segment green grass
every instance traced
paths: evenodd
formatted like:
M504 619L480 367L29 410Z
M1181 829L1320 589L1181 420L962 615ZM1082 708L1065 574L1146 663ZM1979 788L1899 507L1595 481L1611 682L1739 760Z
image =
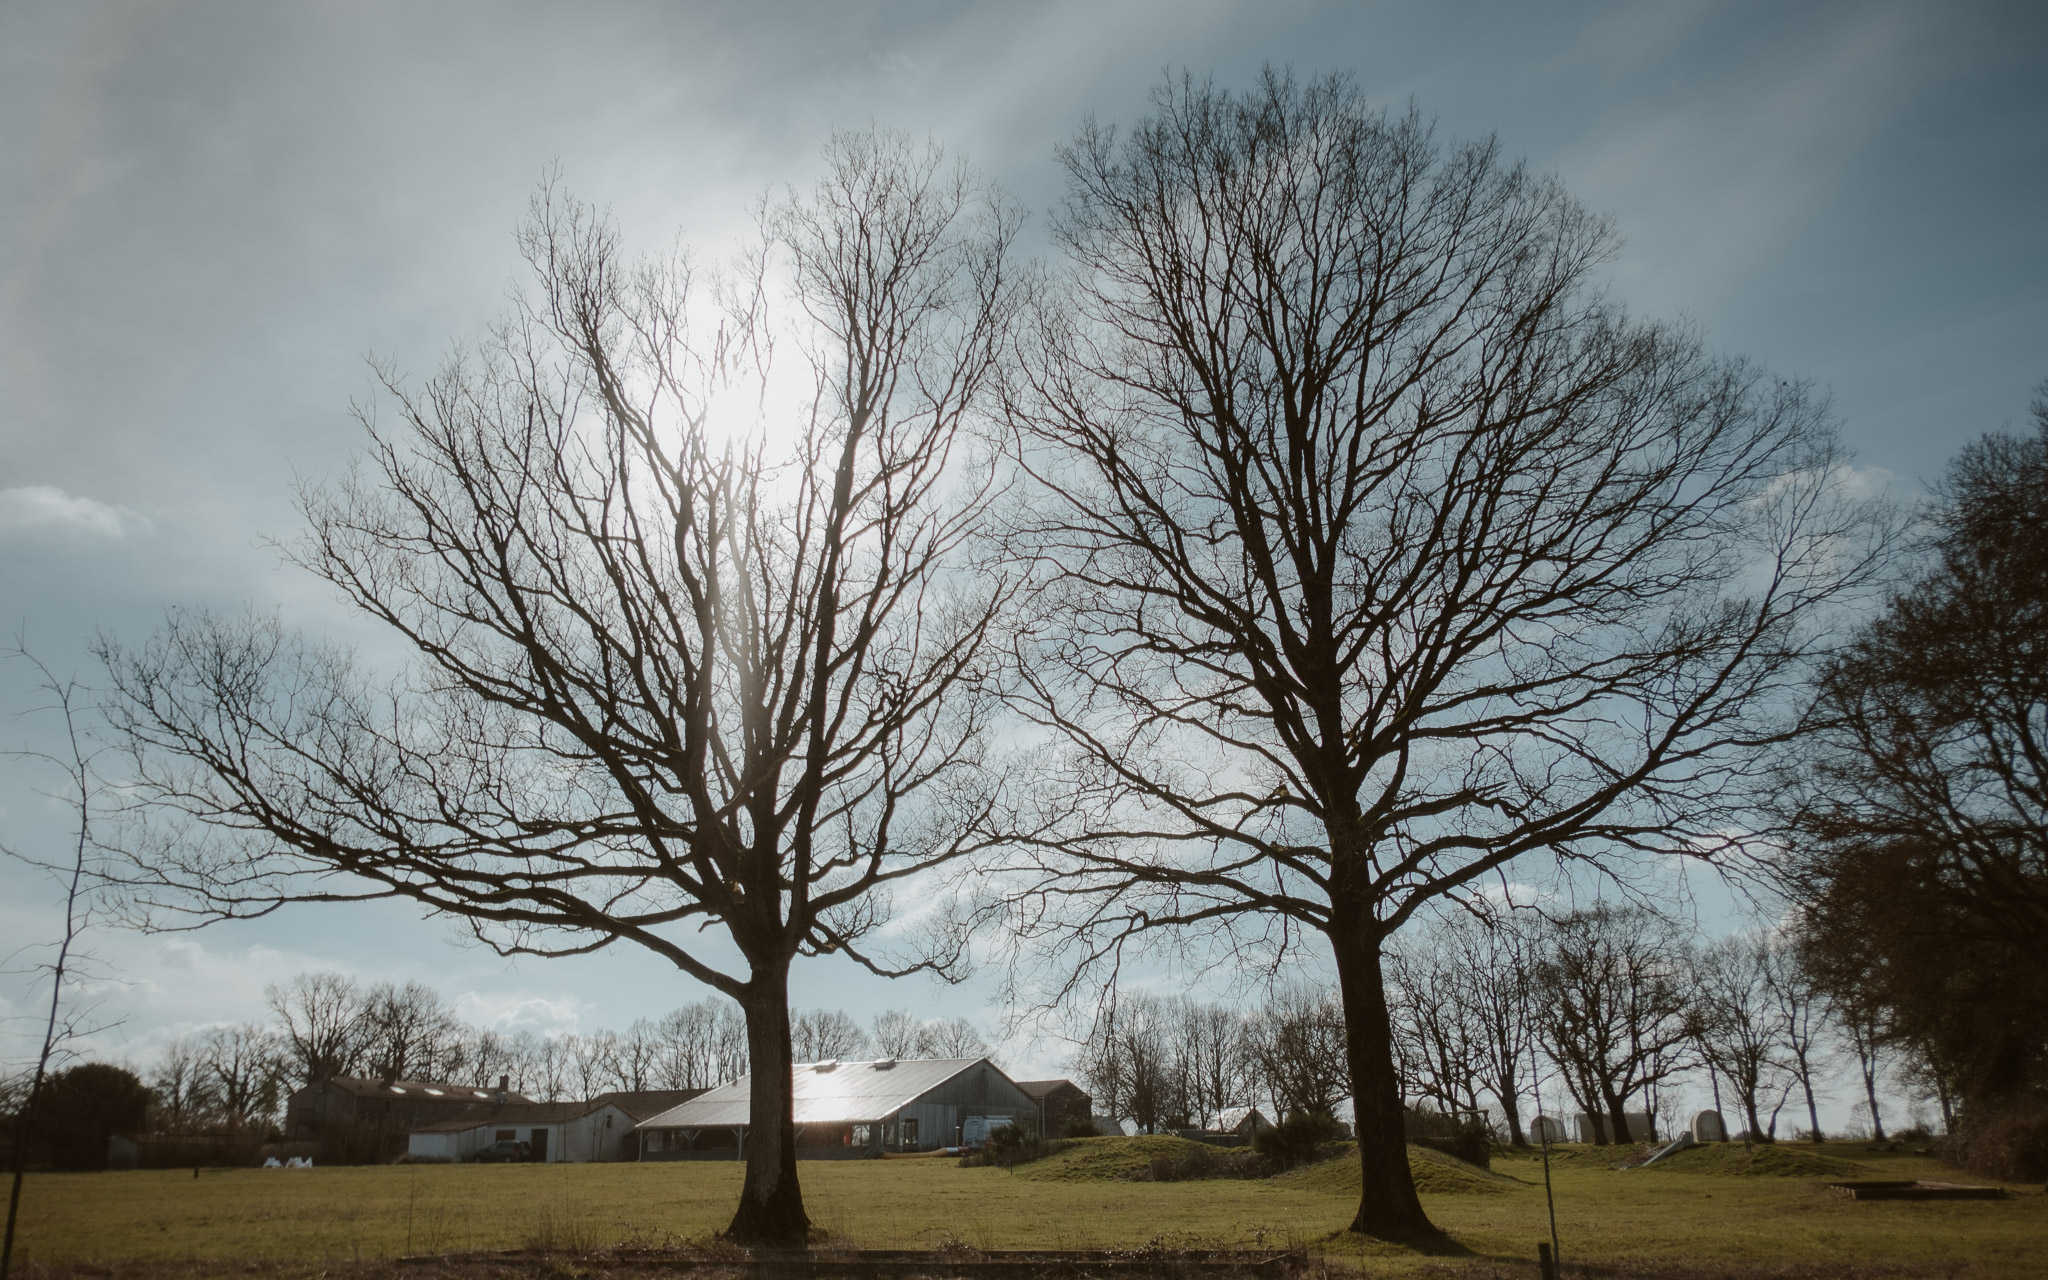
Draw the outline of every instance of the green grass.
M1436 1195L1504 1194L1519 1184L1515 1179L1483 1169L1434 1150L1412 1146L1408 1148L1409 1167L1419 1193ZM1342 1156L1281 1174L1271 1179L1272 1185L1299 1188L1355 1200L1361 1192L1362 1175L1353 1144L1347 1144Z
M721 1162L567 1166L443 1166L253 1170L31 1175L27 1187L20 1247L34 1260L237 1259L332 1263L424 1252L553 1246L662 1245L708 1236L728 1220L739 1188L740 1166ZM810 1214L839 1243L868 1247L1085 1248L1160 1243L1193 1248L1311 1244L1331 1260L1382 1275L1526 1276L1537 1240L1547 1238L1541 1165L1533 1155L1497 1156L1492 1176L1430 1153L1411 1157L1423 1181L1423 1204L1450 1242L1426 1253L1342 1234L1356 1206L1356 1173L1334 1162L1263 1180L1124 1182L1113 1171L1147 1164L1162 1138L1080 1143L1040 1169L963 1169L947 1160L805 1163L801 1169ZM1931 1158L1833 1144L1821 1152L1786 1145L1759 1158L1728 1146L1639 1171L1607 1168L1615 1153L1563 1149L1552 1168L1565 1261L1617 1264L1607 1275L1868 1275L2002 1278L2041 1275L2048 1200L2033 1186L2002 1202L1854 1202L1828 1192L1823 1183L1844 1167L1863 1177L1958 1178ZM1791 1158L1827 1161L1821 1177L1781 1171Z
M1745 1146L1737 1144L1714 1144L1680 1151L1645 1168L1645 1172L1660 1174L1678 1173L1726 1176L1819 1178L1827 1181L1877 1177L1868 1165L1812 1150L1810 1146L1785 1143Z

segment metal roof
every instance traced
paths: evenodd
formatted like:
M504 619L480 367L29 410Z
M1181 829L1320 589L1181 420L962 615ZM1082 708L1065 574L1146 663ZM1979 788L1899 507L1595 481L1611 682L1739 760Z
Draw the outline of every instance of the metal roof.
M982 1058L798 1064L793 1068L794 1118L798 1124L871 1122L884 1119L912 1101L986 1059ZM749 1124L750 1074L639 1123L639 1129L743 1127Z

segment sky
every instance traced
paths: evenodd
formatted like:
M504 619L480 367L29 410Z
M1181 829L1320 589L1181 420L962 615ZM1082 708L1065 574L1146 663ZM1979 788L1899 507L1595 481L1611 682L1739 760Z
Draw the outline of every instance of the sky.
M0 5L0 622L59 671L91 680L94 635L142 639L171 605L272 609L307 631L362 634L329 591L281 563L271 543L294 534L293 487L337 472L359 440L350 404L371 399L370 355L419 376L503 311L518 265L511 238L539 176L555 164L575 194L611 209L631 244L726 250L761 193L808 181L831 130L879 125L938 140L1041 214L1060 198L1055 149L1087 118L1131 122L1169 69L1245 87L1265 64L1350 75L1379 103L1418 106L1448 138L1487 134L1615 221L1625 242L1608 287L1637 312L1690 319L1713 344L1824 388L1859 464L1910 502L1967 438L2020 421L2048 360L2048 10L2031 3L1121 3L883 4L147 3L8 0ZM179 1030L258 1015L263 985L306 968L435 983L471 1017L547 1031L620 1025L704 994L653 959L625 953L518 966L455 943L449 927L392 907L334 907L172 937L95 930L104 1053L141 1059ZM796 1003L992 1019L991 986L892 985L819 961L798 969ZM63 812L35 791L56 779L17 758L0 761L0 842L28 854L60 847ZM19 864L0 865L0 953L54 931L53 888ZM1057 1069L1065 1050L1047 1039L1005 1047L1020 1073ZM37 705L28 671L0 663L0 712ZM47 745L52 721L34 713L4 723L2 745ZM31 980L0 975L0 1014L23 1014Z

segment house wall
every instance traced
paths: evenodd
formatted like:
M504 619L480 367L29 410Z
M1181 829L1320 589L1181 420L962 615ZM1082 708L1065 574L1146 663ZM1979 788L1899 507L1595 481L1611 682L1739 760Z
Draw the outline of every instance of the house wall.
M434 1133L413 1133L408 1136L408 1155L419 1158L455 1160L459 1158L458 1140L462 1135L454 1133L438 1132Z

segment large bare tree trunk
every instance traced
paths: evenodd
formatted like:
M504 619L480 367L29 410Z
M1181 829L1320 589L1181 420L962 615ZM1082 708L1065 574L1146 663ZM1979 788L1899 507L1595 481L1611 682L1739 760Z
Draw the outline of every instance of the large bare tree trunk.
M1350 1229L1382 1238L1395 1239L1437 1232L1419 1202L1408 1163L1403 1113L1393 1060L1391 1023L1384 990L1378 939L1335 933L1330 935L1346 1022L1346 1038L1362 1178L1360 1207Z
M807 1241L810 1227L797 1175L787 971L787 961L755 967L743 1001L751 1059L750 1104L745 1173L738 1210L726 1232L731 1240L747 1243L801 1245Z

